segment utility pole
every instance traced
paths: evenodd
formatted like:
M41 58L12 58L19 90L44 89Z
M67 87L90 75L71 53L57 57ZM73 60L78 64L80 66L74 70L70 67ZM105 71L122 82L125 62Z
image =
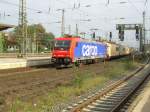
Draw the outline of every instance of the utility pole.
M36 28L34 28L34 36L33 34L34 39L32 51L32 53L36 53L37 52L38 54L37 49L37 45L36 32Z
M65 31L64 20L64 15L65 11L66 10L62 9L62 16L61 29L61 36L63 36Z
M78 36L78 30L79 32L78 28L78 24L76 24L76 36Z
M146 32L145 27L145 10L143 13L143 41L142 39L143 43L143 50L145 53L145 34L146 34L145 30Z
M71 25L69 25L68 29L69 27L69 35L71 35Z
M140 52L143 52L143 27L141 27L140 30L140 41L139 39L140 43Z
M18 25L20 29L19 37L21 42L21 52L22 54L26 54L26 50L27 44L26 46L27 38L27 20L26 5L26 0L19 0L19 20Z

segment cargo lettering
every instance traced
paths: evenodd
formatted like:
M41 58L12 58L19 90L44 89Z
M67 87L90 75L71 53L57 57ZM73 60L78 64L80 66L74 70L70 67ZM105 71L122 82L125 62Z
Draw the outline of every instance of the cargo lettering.
M97 46L89 45L83 45L82 48L82 55L85 56L97 56L98 52L98 50Z

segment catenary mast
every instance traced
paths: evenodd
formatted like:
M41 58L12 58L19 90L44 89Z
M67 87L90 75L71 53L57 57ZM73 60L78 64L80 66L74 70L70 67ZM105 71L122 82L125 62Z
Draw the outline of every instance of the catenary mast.
M21 42L20 51L21 53L25 55L27 52L27 19L26 4L26 0L19 0L19 20L18 24L19 28L19 38Z

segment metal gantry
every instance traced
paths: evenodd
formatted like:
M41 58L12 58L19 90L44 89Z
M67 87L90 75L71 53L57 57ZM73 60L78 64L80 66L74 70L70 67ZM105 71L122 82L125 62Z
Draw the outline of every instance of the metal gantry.
M138 30L138 34L136 31L137 34L134 36L138 36L136 37L138 41L139 40L140 47L139 47L141 52L144 52L145 36L144 32L145 34L144 29L144 28L143 24L117 24L116 27L117 30L120 30L121 27L121 30L125 31L123 30ZM124 32L123 35L124 37Z

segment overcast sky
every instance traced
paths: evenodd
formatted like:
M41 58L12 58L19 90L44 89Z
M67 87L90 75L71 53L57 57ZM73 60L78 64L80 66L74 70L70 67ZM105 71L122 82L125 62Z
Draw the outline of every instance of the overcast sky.
M27 14L28 24L35 24L39 23L43 24L48 32L53 32L56 36L60 36L61 30L60 32L61 24L59 23L55 23L61 21L61 11L55 11L58 9L65 9L65 33L69 33L69 25L71 25L71 33L74 34L75 32L75 24L78 24L79 28L79 32L85 32L87 33L86 37L89 38L91 33L90 28L96 28L100 30L96 31L96 35L99 35L104 37L108 36L108 32L112 31L113 33L113 40L119 42L118 39L118 33L115 28L115 25L121 23L142 23L142 13L145 9L146 11L146 19L147 17L146 24L146 25L149 30L150 23L150 19L148 19L150 16L150 4L149 0L146 1L148 1L146 5L144 4L146 0L109 0L109 4L107 4L108 0L26 0L27 2L27 9L28 7ZM17 25L18 23L18 12L19 7L18 6L19 0L0 0L0 23L12 24ZM125 42L122 43L131 46L138 46L139 41L138 43L135 39L135 31L126 31L125 34ZM87 20L89 19L92 21L81 21L83 20ZM119 2L127 2L123 4ZM43 13L36 13L40 11ZM87 5L91 5L88 8ZM125 19L120 19L118 18L123 18ZM7 16L7 15L11 15L12 16Z

